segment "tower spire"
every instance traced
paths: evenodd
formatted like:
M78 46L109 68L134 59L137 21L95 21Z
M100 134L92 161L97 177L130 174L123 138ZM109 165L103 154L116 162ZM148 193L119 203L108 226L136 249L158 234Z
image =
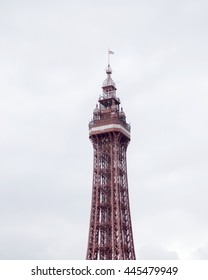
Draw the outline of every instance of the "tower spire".
M106 69L107 78L103 81L103 86L102 84L103 92L105 92L106 93L111 91L116 90L116 85L111 76L112 72L112 69L109 64L108 67Z

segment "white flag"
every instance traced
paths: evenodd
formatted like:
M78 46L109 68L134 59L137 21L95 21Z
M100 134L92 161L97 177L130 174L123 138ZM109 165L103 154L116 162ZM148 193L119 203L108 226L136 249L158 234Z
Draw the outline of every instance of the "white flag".
M110 50L108 50L109 55L110 54L114 54L114 52Z

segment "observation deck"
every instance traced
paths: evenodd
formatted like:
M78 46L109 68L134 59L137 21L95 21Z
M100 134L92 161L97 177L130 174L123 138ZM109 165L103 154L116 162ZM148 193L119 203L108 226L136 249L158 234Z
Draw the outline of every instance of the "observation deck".
M122 132L130 141L130 132L131 128L130 126L126 121L119 117L113 116L115 117L110 117L96 120L92 120L89 124L89 133L90 137L94 135L107 133L115 131L116 132Z

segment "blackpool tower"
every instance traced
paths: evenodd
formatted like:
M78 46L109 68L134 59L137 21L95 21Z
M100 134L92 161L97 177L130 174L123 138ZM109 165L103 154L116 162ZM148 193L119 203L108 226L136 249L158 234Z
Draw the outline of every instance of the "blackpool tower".
M93 173L92 194L91 213L89 229L88 246L86 259L91 260L135 260L135 255L130 210L128 189L127 170L126 153L130 138L130 126L126 121L126 117L124 112L120 105L120 100L116 94L116 86L111 76L112 72L110 65L106 68L107 78L103 81L102 89L103 91L98 100L98 104L93 112L93 118L89 125L89 137L93 146Z

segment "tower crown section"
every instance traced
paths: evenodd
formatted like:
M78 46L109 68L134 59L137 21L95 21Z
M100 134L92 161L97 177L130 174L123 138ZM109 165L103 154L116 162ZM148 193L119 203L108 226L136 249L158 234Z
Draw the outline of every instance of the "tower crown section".
M99 134L115 131L121 132L123 134L130 140L130 125L126 121L126 116L123 110L120 106L120 99L116 95L116 89L117 91L116 85L111 76L112 72L110 65L107 66L106 72L107 76L102 85L103 93L99 96L98 103L95 108L93 112L93 118L89 124L89 128L90 138L94 135Z

